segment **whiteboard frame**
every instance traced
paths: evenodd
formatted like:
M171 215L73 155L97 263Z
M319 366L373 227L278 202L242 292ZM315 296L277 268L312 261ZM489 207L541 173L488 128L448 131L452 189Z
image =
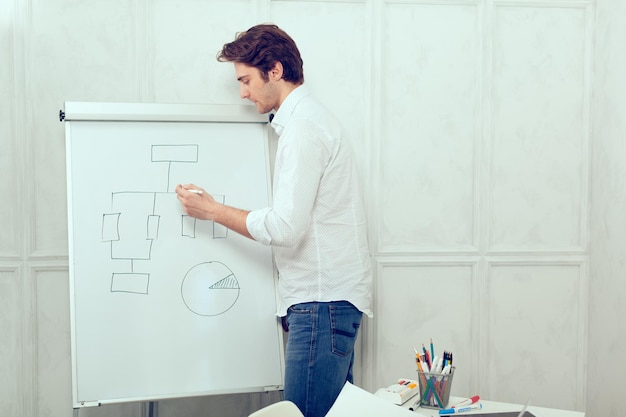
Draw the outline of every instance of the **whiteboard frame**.
M65 102L63 115L65 121L77 120L88 121L157 121L180 122L225 122L248 123L268 123L268 115L258 113L254 105L223 105L201 104L174 104L152 103L124 103L102 102Z
M70 305L70 332L72 371L72 397L74 409L121 403L154 401L170 399L227 394L263 392L282 390L284 383L284 340L282 327L278 319L276 324L279 338L278 342L282 381L282 385L276 385L218 390L191 392L177 394L157 395L111 399L95 399L91 401L79 400L77 378L78 373L75 310L75 280L73 263L74 245L72 237L74 232L73 217L72 170L71 145L71 121L84 121L177 122L244 123L269 123L268 115L258 113L255 106L247 105L176 104L150 103L80 102L65 102L61 120L67 122L65 126L66 148L66 169L68 224L69 287ZM264 136L265 159L268 178L272 178L272 163L270 153L270 132L266 128ZM272 255L273 275L275 289L278 282L278 272ZM271 181L268 181L268 198L271 204L272 195ZM278 306L278 295L275 290L275 301Z

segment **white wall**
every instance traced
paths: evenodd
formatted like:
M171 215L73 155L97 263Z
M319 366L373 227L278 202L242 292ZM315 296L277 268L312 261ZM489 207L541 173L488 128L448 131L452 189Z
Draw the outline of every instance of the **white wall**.
M378 272L376 337L369 340L377 357L376 377L388 380L412 371L406 359L411 345L433 339L456 353L458 368L452 393L523 403L530 395L534 404L571 409L583 409L586 318L590 74L593 8L586 2L386 2L381 8L381 130L373 139L378 198L373 199Z
M20 417L69 415L71 411L70 345L64 131L56 116L64 101L126 101L231 104L240 102L231 65L215 62L215 53L239 31L259 22L273 21L294 36L304 56L306 83L344 120L356 151L366 189L372 254L376 271L376 318L365 321L357 382L371 391L400 377L414 376L413 348L433 338L439 350L454 350L457 368L452 395L480 394L483 398L524 403L530 394L534 404L617 416L617 390L600 391L600 386L619 387L621 373L603 373L600 358L623 347L623 336L605 324L625 311L619 294L610 289L620 284L623 211L624 172L621 163L624 126L618 116L625 113L622 44L625 9L619 0L355 0L351 1L245 0L120 0L115 2L55 0L0 0L0 85L0 160L4 175L0 179L0 227L0 355L0 406L0 414ZM274 393L163 401L158 404L158 416L242 416L278 398ZM143 404L123 404L80 411L83 416L132 416L146 411ZM587 369L587 343L591 354Z
M618 416L624 414L620 399L623 394L623 385L616 375L623 375L626 371L626 360L622 357L626 343L626 334L622 320L626 313L626 267L625 258L626 238L626 165L623 160L626 154L626 56L623 52L626 41L626 28L623 23L626 12L626 3L620 0L602 0L597 2L594 69L595 75L594 87L592 196L590 201L592 209L591 233L588 370L587 387L587 405L590 416Z

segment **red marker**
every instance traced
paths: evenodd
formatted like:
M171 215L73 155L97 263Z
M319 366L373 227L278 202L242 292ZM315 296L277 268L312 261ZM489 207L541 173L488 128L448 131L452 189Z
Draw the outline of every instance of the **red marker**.
M471 405L479 401L480 397L479 395L476 395L463 401L451 407L454 408L462 407L466 406Z

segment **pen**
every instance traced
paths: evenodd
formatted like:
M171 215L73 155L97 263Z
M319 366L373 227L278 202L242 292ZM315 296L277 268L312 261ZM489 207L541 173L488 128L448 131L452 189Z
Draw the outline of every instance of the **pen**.
M462 401L457 404L454 405L450 408L457 408L462 407L476 403L480 399L480 395L476 395L472 397Z
M437 373L441 373L442 367L442 359L437 356L435 356L432 362L431 372Z
M430 355L428 351L424 345L423 343L422 345L422 349L424 353L426 362L427 364L430 369L432 364Z
M203 193L202 190L192 189L187 189L187 191L193 193L197 194L201 194Z
M430 342L431 356L432 357L434 358L435 356L434 347L432 338L430 338Z
M422 397L422 403L426 404L425 401L432 401L433 396L440 408L443 408L443 405L439 395L436 390L433 381L428 373L428 365L420 359L417 359L417 363L420 370L420 377L423 378L424 384L426 387L424 393ZM419 355L416 357L419 358Z
M470 411L474 409L482 409L482 403L476 403L478 404L473 404L469 406L460 408L452 408L440 410L439 413L441 415L446 415L462 413Z

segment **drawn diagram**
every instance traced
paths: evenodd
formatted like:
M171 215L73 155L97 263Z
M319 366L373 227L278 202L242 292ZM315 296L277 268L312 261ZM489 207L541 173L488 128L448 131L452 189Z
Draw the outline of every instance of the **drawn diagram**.
M196 239L197 233L196 219L172 210L172 204L179 205L174 192L170 190L170 181L172 170L178 163L192 164L198 163L199 145L151 145L151 163L165 163L167 167L166 183L163 191L115 191L111 193L111 211L102 215L102 242L110 244L110 258L114 261L125 261L124 270L112 272L110 289L112 293L125 293L143 295L149 295L151 283L151 273L146 271L146 263L152 259L154 247L158 241L163 223L176 224L176 229L166 228L167 234L160 239L172 239L174 234L187 238ZM239 284L234 274L224 263L211 261L192 266L182 279L181 290L182 300L191 312L205 316L214 316L224 313L233 306L239 295ZM211 234L212 239L224 239L228 237L228 229L212 221ZM216 200L225 203L225 195L212 195ZM143 272L136 271L135 266L137 262L142 262ZM209 282L204 288L200 284Z
M233 273L227 266L222 263L216 261L200 264L195 266L188 271L183 281L181 288L181 292L183 300L188 309L199 315L208 316L212 316L220 314L226 311L232 307L238 299L240 290L238 281Z

